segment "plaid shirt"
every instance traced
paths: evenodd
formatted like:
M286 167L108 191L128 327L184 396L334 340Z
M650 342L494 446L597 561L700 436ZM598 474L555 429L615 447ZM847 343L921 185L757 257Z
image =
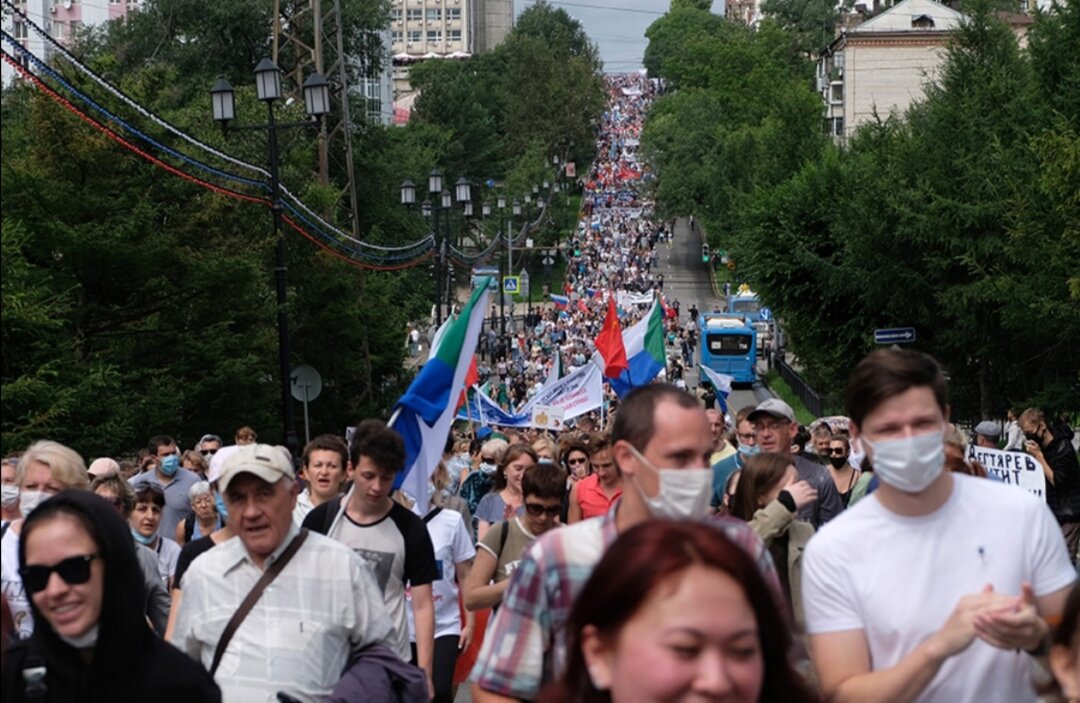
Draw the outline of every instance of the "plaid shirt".
M564 671L567 657L566 627L572 605L606 550L618 537L615 521L617 503L606 514L546 533L530 546L515 570L501 605L488 631L471 677L483 689L506 696L528 700L535 698L543 686ZM763 543L745 522L725 517L710 519L730 539L754 558L779 604L784 598L773 562Z

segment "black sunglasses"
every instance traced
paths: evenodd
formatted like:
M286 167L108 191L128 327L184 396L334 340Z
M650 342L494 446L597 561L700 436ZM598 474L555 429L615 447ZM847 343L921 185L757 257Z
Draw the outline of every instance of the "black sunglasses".
M846 455L846 450L842 448L832 448L827 450L830 455L835 456L842 456Z
M546 513L547 515L552 517L560 515L562 511L562 505L550 506L546 506L534 503L525 503L525 508L528 514L534 517L538 517L542 514Z
M72 556L51 566L39 565L28 565L19 570L25 588L31 594L40 592L46 588L52 573L57 573L68 585L78 585L86 583L90 579L91 567L91 562L95 559L100 557L96 554Z
M567 459L567 463L570 465L584 464L589 461L585 458L577 458L575 459Z

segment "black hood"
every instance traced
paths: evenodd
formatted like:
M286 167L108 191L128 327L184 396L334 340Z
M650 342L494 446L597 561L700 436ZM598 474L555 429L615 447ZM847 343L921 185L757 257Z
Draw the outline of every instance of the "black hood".
M37 523L56 515L57 511L83 517L90 528L92 539L96 542L104 567L104 590L97 643L90 672L93 679L99 682L122 679L131 669L134 660L149 648L142 646L143 638L153 635L146 622L144 613L145 593L144 579L137 559L129 525L112 504L95 494L84 490L66 490L43 502L29 514L23 526L19 543L19 564L24 566L26 538ZM30 598L30 606L35 624L33 638L47 659L55 657L73 662L81 659L75 649L65 643L52 628Z

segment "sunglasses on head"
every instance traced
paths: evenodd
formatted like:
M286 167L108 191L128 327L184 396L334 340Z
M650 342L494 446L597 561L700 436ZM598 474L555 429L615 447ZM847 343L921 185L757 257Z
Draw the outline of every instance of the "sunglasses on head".
M545 513L549 516L554 517L560 515L562 510L562 505L550 506L546 506L535 503L525 503L526 512L533 517L537 517Z
M31 594L40 592L46 588L52 573L56 573L69 585L78 585L86 583L90 579L91 567L91 562L100 556L96 554L69 557L51 566L39 565L28 565L19 570L25 589Z

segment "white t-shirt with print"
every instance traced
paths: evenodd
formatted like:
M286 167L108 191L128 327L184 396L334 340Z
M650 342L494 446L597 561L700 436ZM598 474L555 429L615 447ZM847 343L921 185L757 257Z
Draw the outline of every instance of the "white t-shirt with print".
M456 564L474 559L476 552L461 514L451 509L441 509L434 517L425 523L432 542L440 577L432 583L432 595L434 604L435 638L452 635L461 635L461 614L459 606L459 585L456 580ZM410 641L416 643L414 614L411 607L406 608Z
M803 561L803 596L809 634L864 630L874 671L893 667L947 621L961 597L978 593L989 583L1000 593L1018 595L1023 582L1030 582L1037 597L1068 587L1076 579L1060 528L1045 504L1021 489L989 480L953 474L953 491L944 506L928 516L904 517L885 509L873 493L828 523L810 540ZM946 661L916 703L983 703L987 701L1033 703L1038 699L1032 687L1032 658L1027 653L997 649L978 639L966 650Z
M28 638L33 632L34 624L28 596L23 585L18 569L19 557L18 558L19 537L9 525L0 542L0 585L3 595L7 599L14 621L15 629L20 639Z

